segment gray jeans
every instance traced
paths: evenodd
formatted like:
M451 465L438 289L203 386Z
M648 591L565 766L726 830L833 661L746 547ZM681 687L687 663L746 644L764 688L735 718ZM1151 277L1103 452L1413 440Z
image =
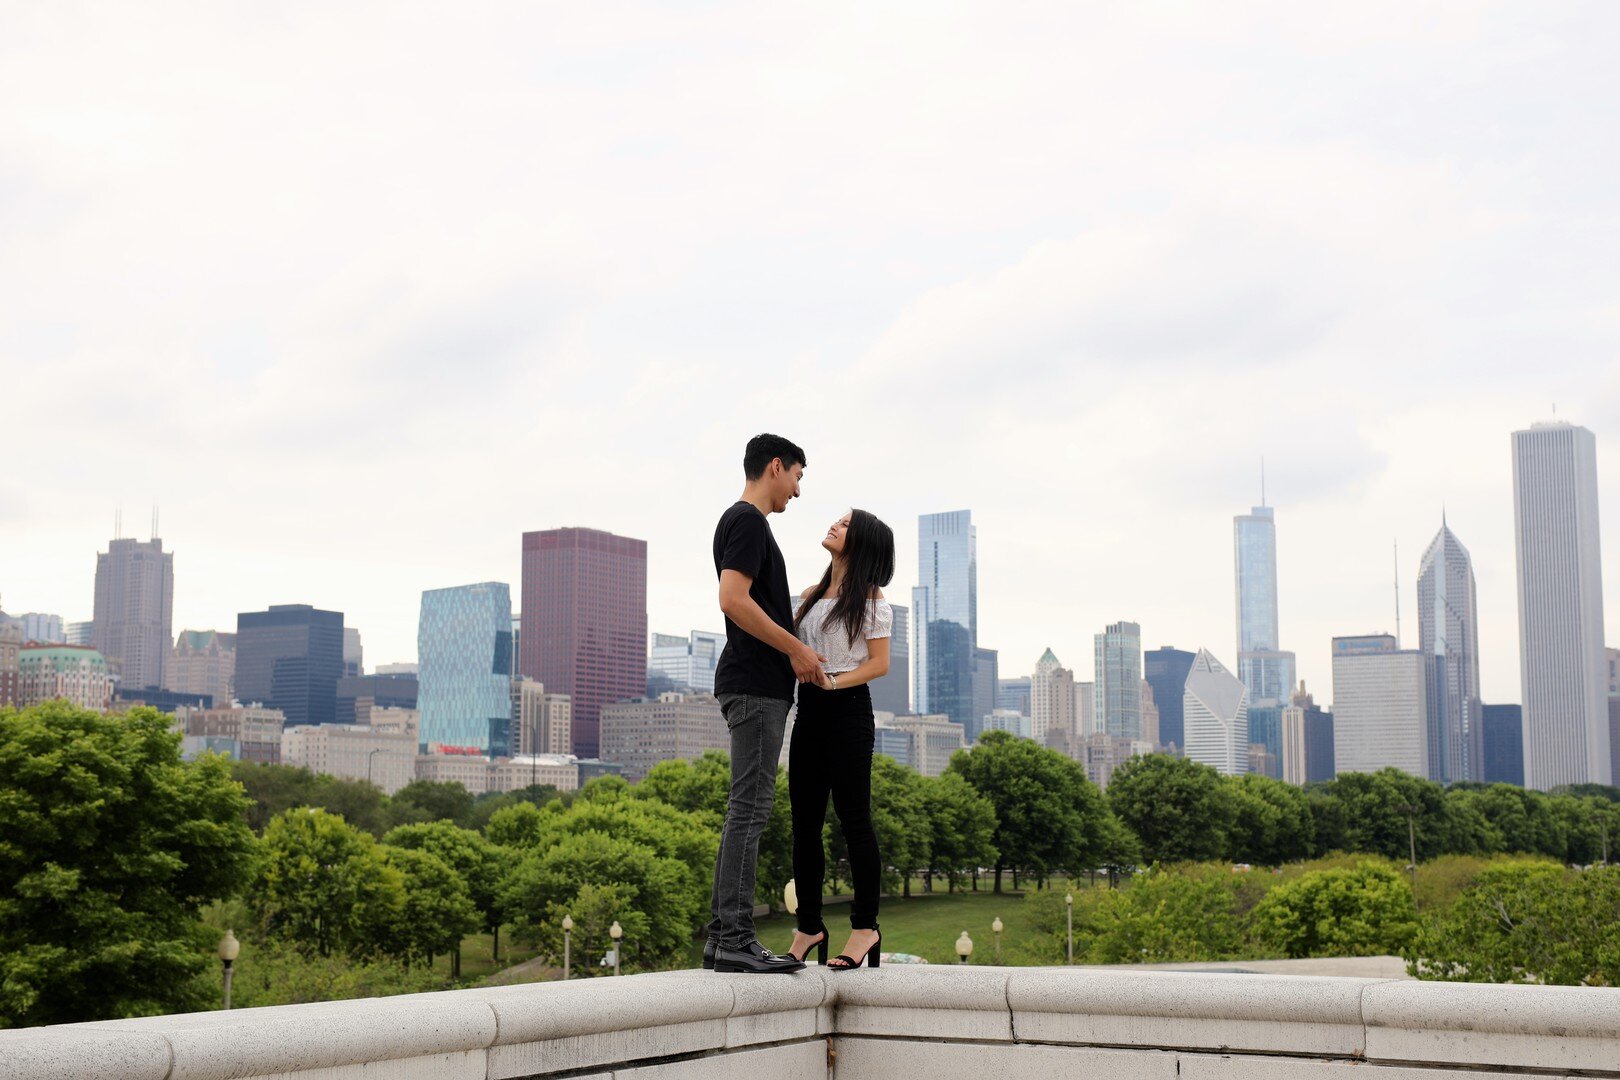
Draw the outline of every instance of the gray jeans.
M728 694L718 698L731 735L731 782L726 816L715 867L708 935L725 948L743 948L756 939L753 913L758 847L771 813L775 792L776 772L791 702L768 697Z

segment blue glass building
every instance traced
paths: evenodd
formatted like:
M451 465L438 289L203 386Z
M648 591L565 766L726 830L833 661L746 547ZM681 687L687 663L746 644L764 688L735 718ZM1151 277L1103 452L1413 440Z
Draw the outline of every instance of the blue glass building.
M511 754L512 617L509 585L504 583L489 582L423 592L418 635L418 702L421 743L475 749L495 757Z
M965 735L976 731L974 682L977 663L977 606L976 533L969 510L919 516L919 585L913 589L913 696L916 713L943 715L963 726Z
M1238 677L1249 690L1251 705L1284 705L1295 691L1295 654L1279 650L1275 513L1272 507L1262 505L1234 518L1234 546L1238 650Z
M1481 709L1483 756L1481 780L1488 783L1503 783L1524 786L1523 715L1522 706L1514 704L1494 705L1486 704Z
M1187 677L1191 670L1195 657L1194 653L1172 647L1161 648L1143 653L1144 677L1152 689L1154 702L1159 712L1159 743L1184 749L1184 693Z

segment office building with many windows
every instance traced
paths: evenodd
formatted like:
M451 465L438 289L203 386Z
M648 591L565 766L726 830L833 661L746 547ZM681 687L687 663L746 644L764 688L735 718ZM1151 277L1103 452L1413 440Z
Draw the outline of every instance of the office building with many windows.
M1522 706L1515 704L1486 705L1481 706L1482 748L1482 781L1488 783L1505 783L1524 787L1523 716Z
M438 746L505 757L513 752L511 733L511 609L509 585L486 582L426 591L422 595L418 634L418 709L421 715L421 742L429 754Z
M975 707L974 678L976 671L977 607L976 531L969 510L920 515L918 585L913 590L911 611L914 628L912 697L918 713L946 715L967 733L978 725L972 714Z
M133 688L164 687L164 671L172 646L173 554L163 550L161 539L154 538L144 543L130 538L110 540L107 553L97 554L92 644L105 658L110 672L123 686Z
M1262 505L1234 518L1234 552L1237 622L1238 676L1248 689L1251 706L1285 705L1294 689L1295 655L1280 649L1279 638L1276 528L1274 508Z
M690 693L713 694L716 665L726 642L725 632L694 631L685 636L653 634L648 659L648 686L659 685L660 692L675 691Z
M521 675L541 681L550 692L570 695L573 706L573 752L582 759L599 757L598 723L603 705L643 697L647 681L647 543L641 540L587 528L564 528L523 533L522 540Z
M869 684L874 710L905 714L911 712L910 611L905 605L891 604L893 616L890 640L890 666L887 674Z
M1282 711L1282 779L1296 785L1330 781L1335 775L1332 714L1318 707L1302 682L1287 708Z
M1159 713L1159 725L1158 744L1179 752L1184 745L1183 699L1186 679L1191 670L1195 657L1194 653L1167 646L1143 653L1144 678L1152 686L1154 700Z
M1246 687L1207 650L1199 650L1183 687L1183 712L1186 738L1185 757L1212 767L1224 775L1235 776L1249 771L1248 691Z
M1400 650L1392 634L1337 637L1332 640L1332 660L1335 766L1337 773L1359 772L1370 773L1393 766L1416 777L1429 776L1425 670L1424 656L1419 650Z
M1476 587L1470 555L1442 519L1442 527L1422 557L1418 585L1419 648L1424 657L1429 779L1444 783L1481 779L1480 689Z
M234 683L236 634L210 630L184 630L178 635L165 673L166 689L183 695L207 695L217 707L229 706L235 695Z
M1565 422L1538 423L1512 434L1514 503L1524 736L1524 785L1541 791L1568 784L1612 782L1611 769L1595 436L1588 430Z
M343 613L318 609L306 604L272 605L267 611L239 613L237 623L235 671L235 697L244 704L259 704L282 711L290 727L336 722L337 684L342 672Z
M600 716L602 758L622 765L625 779L639 782L658 763L665 760L694 760L711 750L730 751L730 733L718 701L713 695L665 693L657 699L614 703L604 707Z
M1110 625L1094 638L1095 690L1095 712L1095 728L1117 738L1140 740L1142 736L1141 719L1141 686L1143 682L1140 627L1136 623L1123 621Z

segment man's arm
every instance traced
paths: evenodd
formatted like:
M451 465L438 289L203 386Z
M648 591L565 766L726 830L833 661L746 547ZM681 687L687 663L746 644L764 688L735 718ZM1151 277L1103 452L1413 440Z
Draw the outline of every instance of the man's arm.
M818 682L825 658L816 653L794 635L785 630L767 615L750 594L753 579L737 570L723 569L720 576L719 600L722 613L741 629L788 656L796 677L802 682Z

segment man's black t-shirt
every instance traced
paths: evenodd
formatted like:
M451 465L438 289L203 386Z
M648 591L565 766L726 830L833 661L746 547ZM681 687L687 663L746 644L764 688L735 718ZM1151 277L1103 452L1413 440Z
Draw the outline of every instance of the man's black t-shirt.
M730 568L752 578L750 596L773 621L792 634L792 607L783 557L763 513L747 501L738 501L721 516L712 544L717 575ZM792 701L796 679L788 656L748 633L726 618L727 643L718 662L715 677L715 694L746 694Z

